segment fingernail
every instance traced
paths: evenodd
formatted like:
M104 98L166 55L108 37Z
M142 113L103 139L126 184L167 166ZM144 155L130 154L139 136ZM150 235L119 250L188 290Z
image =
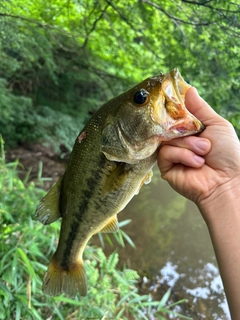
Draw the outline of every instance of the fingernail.
M203 164L205 162L204 158L200 157L201 156L194 155L194 159L196 163L197 162L199 164Z
M206 150L208 146L208 142L204 140L197 140L195 143L195 145L199 150L204 151Z

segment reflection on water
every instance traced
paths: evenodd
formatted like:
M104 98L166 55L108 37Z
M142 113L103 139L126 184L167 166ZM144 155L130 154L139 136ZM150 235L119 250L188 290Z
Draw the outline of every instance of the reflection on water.
M194 204L179 195L170 188L167 183L160 179L158 170L155 169L153 180L151 184L144 186L138 196L134 198L119 216L119 220L132 219L132 223L123 228L132 239L136 245L136 249L131 248L128 244L125 248L119 248L120 257L123 263L145 275L145 282L149 281L149 290L154 292L155 287L163 287L166 292L166 285L173 288L171 292L178 292L180 299L184 298L188 299L189 310L182 310L184 315L191 316L195 319L229 319L229 314L221 280L218 271L212 246L206 225Z
M218 302L214 307L208 304L208 314L210 308L212 312L208 315L213 319L225 319L230 318L227 302L223 293L223 286L217 267L212 263L206 263L203 267L195 270L195 276L193 277L185 273L181 274L178 273L178 266L173 264L168 261L164 267L160 271L161 277L160 284L167 283L168 287L174 288L180 278L185 292L193 297L191 302L194 304L198 303L198 299L209 300L209 301L214 300ZM206 314L205 311L201 316L205 319ZM223 309L216 312L218 308ZM186 279L187 276L190 279Z

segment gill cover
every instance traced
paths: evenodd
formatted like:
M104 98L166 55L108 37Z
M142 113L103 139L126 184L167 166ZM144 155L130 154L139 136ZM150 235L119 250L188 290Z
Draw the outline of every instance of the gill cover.
M142 141L136 141L136 139L129 137L129 134L126 134L123 128L123 124L115 118L103 129L102 134L101 146L101 150L108 160L112 161L123 162L130 164L135 164L142 160L147 158L151 156L156 150L160 143L158 135L148 137L146 132L146 137L142 137Z

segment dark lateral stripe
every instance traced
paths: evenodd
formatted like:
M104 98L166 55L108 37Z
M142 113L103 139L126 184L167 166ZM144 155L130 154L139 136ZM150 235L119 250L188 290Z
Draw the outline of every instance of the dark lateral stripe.
M70 264L69 263L69 258L70 256L72 243L75 241L78 230L78 224L74 223L73 222L71 226L71 230L69 233L66 243L65 249L63 255L64 259L61 263L61 267L68 272Z
M76 239L78 232L79 226L84 220L84 216L87 214L89 205L89 199L96 195L96 189L99 188L99 183L101 180L103 173L104 166L107 161L103 155L99 160L99 161L96 165L95 170L93 170L90 177L86 180L87 188L82 191L81 197L81 201L78 212L72 214L77 218L77 222L75 221L72 223L71 228L66 241L65 242L65 249L63 254L64 260L61 264L63 269L68 270L69 264L69 259L71 252L72 245Z

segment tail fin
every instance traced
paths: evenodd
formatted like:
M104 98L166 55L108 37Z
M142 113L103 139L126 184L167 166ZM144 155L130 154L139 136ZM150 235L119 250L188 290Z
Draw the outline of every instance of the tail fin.
M78 291L81 296L87 296L87 281L84 266L81 260L72 267L67 270L65 270L58 265L53 258L50 263L47 272L44 277L43 282L43 292L48 295L55 296L65 293L67 296L71 297L75 296Z

